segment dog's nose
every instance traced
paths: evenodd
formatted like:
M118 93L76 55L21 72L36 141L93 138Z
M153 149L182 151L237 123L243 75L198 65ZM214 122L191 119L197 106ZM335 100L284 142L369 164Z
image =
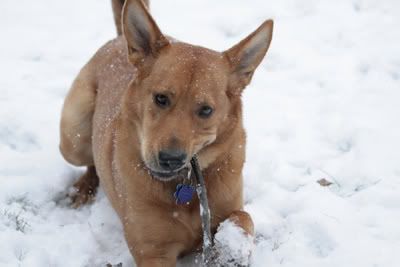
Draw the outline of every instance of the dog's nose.
M187 159L187 154L184 152L180 150L163 150L165 151L160 151L158 157L160 166L165 170L172 171L176 170L182 167L185 163L186 157Z

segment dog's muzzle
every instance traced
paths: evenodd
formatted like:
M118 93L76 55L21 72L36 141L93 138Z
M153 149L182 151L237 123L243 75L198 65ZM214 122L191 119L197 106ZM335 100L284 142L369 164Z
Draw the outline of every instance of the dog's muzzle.
M183 167L175 171L160 171L154 170L149 168L149 173L150 171L151 176L159 180L164 181L170 181L177 178L182 177L187 177L190 169L191 168L187 166L183 166Z
M163 171L169 172L173 172L177 171L183 167L186 164L187 160L187 155L184 151L176 149L169 149L167 150L163 150L158 153L158 161L159 165Z

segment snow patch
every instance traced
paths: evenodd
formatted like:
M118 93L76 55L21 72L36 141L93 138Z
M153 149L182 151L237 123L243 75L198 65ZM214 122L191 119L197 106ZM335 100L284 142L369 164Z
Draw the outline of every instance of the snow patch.
M222 222L218 228L217 232L215 236L215 243L214 248L218 257L216 261L219 266L245 266L249 265L251 253L254 247L254 238L246 234L243 229L237 226L236 224L229 220L225 220L227 221Z

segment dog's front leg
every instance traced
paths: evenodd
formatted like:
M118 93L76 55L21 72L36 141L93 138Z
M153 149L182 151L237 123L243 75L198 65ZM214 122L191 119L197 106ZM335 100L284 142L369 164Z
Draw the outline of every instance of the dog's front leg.
M136 262L138 267L175 267L176 265L176 258L172 259L174 258L154 257L143 257L139 256L134 258Z
M133 256L138 267L175 267L177 262L177 258L180 252L180 248L179 243L171 242L166 242L167 239L163 236L163 232L157 232L158 228L149 227L149 221L146 226L142 220L136 220L136 222L129 225L125 225L124 230L127 243L131 253ZM135 227L129 227L132 225L144 225L140 229ZM164 232L171 233L168 229Z
M128 245L138 267L175 267L177 262L178 252L174 248L174 244L160 244L157 242L148 242L144 243L136 242L131 242L131 240L127 238Z
M249 236L254 236L254 225L251 217L247 212L243 211L235 211L231 213L231 214L228 218L228 220L235 224L237 226L243 229L244 233Z
M251 217L247 212L241 211L234 211L226 220L219 225L215 238L213 265L224 266L248 266L250 262L250 258L254 245L254 226Z

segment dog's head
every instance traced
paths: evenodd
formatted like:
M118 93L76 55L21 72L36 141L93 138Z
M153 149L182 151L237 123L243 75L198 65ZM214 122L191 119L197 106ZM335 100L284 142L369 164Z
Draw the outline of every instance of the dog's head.
M192 156L215 141L220 133L227 129L237 119L234 108L240 105L240 96L242 91L250 81L255 70L267 52L272 36L273 22L270 20L265 22L255 31L242 41L225 52L217 52L204 48L170 40L162 34L158 27L146 8L140 0L127 0L123 12L123 31L127 42L129 60L138 68L138 77L131 83L128 103L130 112L129 116L137 128L140 141L142 159L155 177L164 180L169 180L177 176L189 163Z

